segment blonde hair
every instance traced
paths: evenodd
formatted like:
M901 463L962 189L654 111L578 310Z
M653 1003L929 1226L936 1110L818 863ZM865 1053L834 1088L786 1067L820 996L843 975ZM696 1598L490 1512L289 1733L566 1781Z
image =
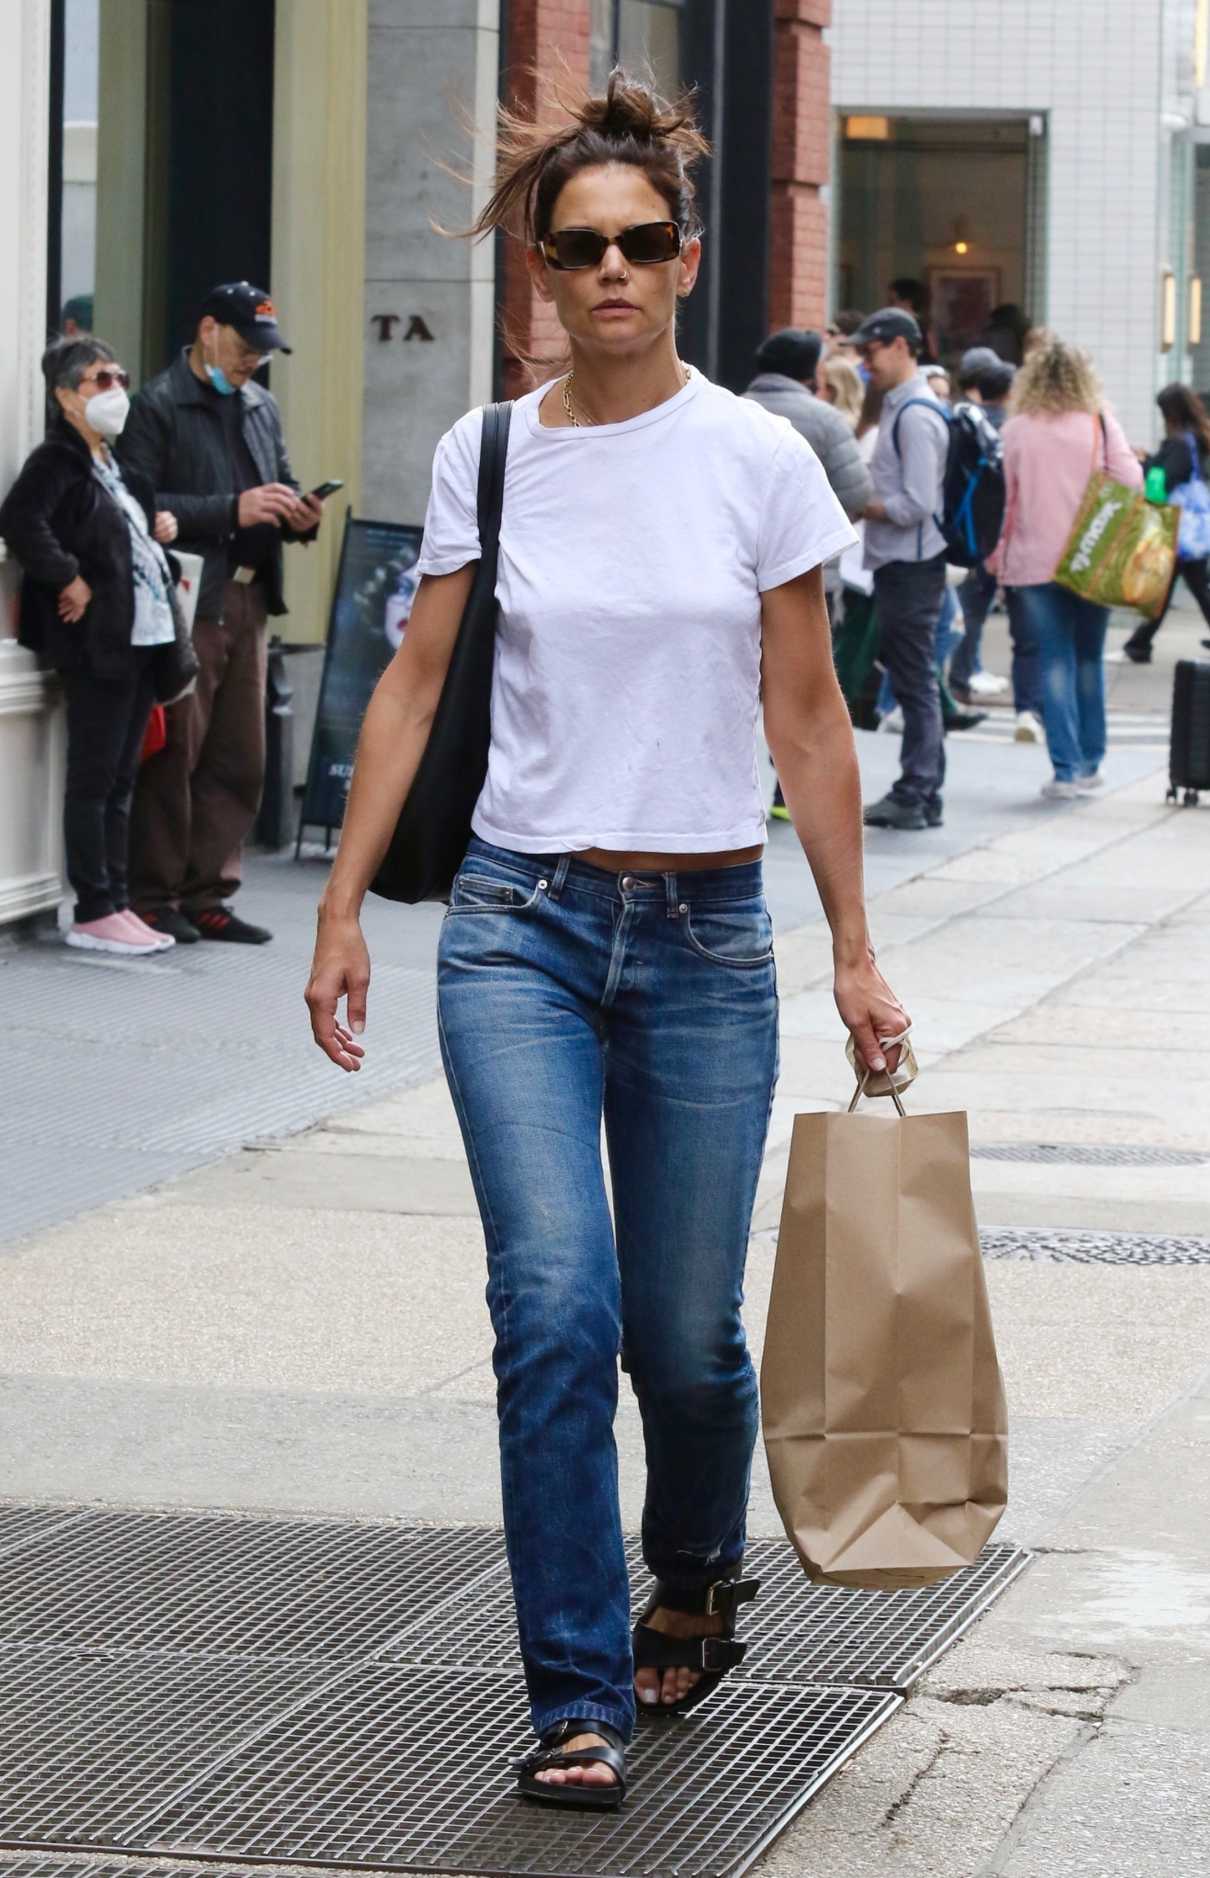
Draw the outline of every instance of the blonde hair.
M834 406L855 430L861 414L864 392L862 380L854 364L844 356L832 355L825 360L819 369L823 378L832 390Z
M1097 415L1102 405L1101 387L1090 357L1083 349L1070 344L1052 333L1047 332L1031 345L1015 378L1010 400L1010 410L1013 415L1030 414L1057 415L1072 411L1082 411Z

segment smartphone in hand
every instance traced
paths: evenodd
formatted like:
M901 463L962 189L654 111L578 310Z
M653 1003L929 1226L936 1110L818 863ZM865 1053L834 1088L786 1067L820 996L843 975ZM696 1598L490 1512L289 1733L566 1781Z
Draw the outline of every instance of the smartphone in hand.
M322 482L308 493L321 501L326 500L329 496L343 488L344 484L342 479L333 479Z

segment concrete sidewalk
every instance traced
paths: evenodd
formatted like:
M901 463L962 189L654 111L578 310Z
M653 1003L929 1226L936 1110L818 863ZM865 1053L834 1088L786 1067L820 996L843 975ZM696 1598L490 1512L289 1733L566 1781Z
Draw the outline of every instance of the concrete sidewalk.
M11 1498L288 1509L437 1522L499 1521L494 1409L479 1230L445 1086L430 1077L276 1143L238 1151L180 1179L10 1247L0 1328L0 1479ZM1210 1868L1210 1517L1201 1485L1210 1451L1210 1260L1176 1264L997 1258L988 1269L1013 1416L1014 1492L1003 1535L1039 1547L1039 1561L766 1857L762 1870L827 1878L1187 1874ZM944 838L878 836L869 844L874 927L885 971L912 1011L923 1071L915 1106L970 1108L980 1224L1187 1236L1210 1232L1210 1082L1196 1066L1210 915L1209 812L1165 808L1159 753L1134 751L1113 758L1106 796L1071 806L1038 802L1039 754L958 748ZM850 1083L829 991L827 938L805 896L779 943L785 1059L751 1254L748 1317L759 1348L787 1139L795 1110L844 1104ZM1183 1164L981 1159L980 1148L1186 1149ZM628 1400L618 1420L625 1518L637 1526L642 1480L638 1421ZM801 895L804 869L780 830L769 860L775 892ZM890 779L895 745L862 739L868 789ZM753 1497L753 1533L780 1530L761 1466Z

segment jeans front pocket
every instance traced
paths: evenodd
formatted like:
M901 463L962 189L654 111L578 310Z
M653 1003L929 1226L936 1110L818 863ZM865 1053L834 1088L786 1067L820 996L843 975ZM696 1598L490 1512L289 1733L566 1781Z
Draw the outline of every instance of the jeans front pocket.
M681 915L683 929L691 949L709 963L752 970L770 964L773 958L773 926L766 905L762 902L695 908L689 906Z
M486 914L524 911L534 906L549 884L544 878L534 885L527 880L510 881L499 875L478 874L462 871L455 878L448 908L448 914Z

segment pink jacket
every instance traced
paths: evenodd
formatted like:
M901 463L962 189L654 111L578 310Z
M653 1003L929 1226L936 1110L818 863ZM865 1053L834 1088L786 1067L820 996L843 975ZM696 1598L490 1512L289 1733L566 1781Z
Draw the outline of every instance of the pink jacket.
M1007 496L1004 531L988 565L1005 585L1024 586L1050 582L1061 557L1092 471L1099 468L1129 487L1142 489L1143 471L1111 409L1104 407L1104 440L1099 419L1080 411L1057 415L1025 414L1010 418L1002 430Z

